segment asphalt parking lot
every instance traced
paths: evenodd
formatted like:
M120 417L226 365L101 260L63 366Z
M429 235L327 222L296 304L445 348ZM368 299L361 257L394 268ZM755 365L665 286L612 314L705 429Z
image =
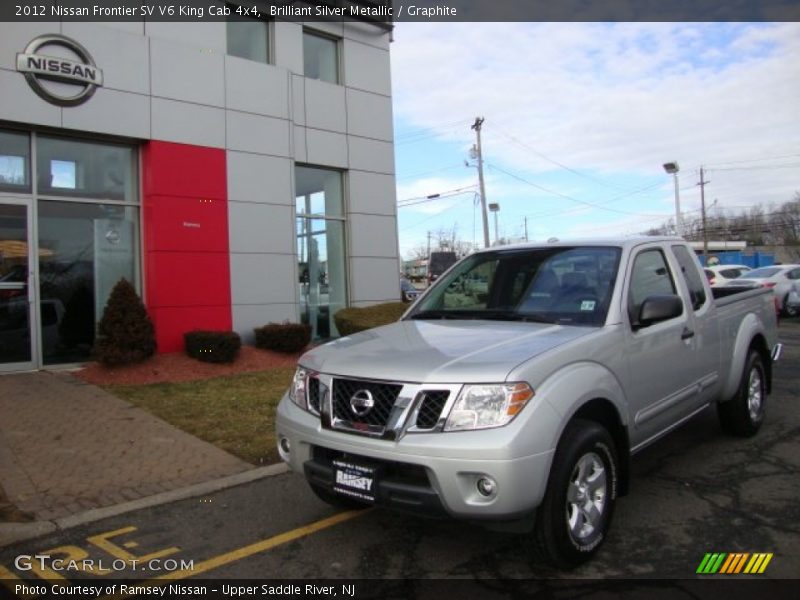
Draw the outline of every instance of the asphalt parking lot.
M0 578L10 581L52 577L100 579L97 572L48 572L35 565L30 571L16 559L21 555L47 554L80 560L95 560L113 571L101 577L169 578L195 581L205 578L302 578L447 579L512 580L538 578L638 578L671 579L692 578L706 553L773 553L764 574L737 578L796 579L800 573L800 477L800 319L780 323L780 335L786 350L777 368L765 424L757 436L746 440L723 435L712 409L634 458L630 494L619 501L610 535L595 560L572 572L559 572L531 562L526 536L492 532L460 522L425 520L377 510L340 513L315 499L300 476L284 474L206 496L130 513L0 549Z

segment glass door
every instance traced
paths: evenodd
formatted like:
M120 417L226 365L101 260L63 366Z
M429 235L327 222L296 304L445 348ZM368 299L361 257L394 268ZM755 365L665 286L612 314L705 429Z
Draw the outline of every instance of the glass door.
M33 251L32 247L34 243L30 232L31 216L31 204L29 200L0 197L0 372L35 369L37 352L34 320Z

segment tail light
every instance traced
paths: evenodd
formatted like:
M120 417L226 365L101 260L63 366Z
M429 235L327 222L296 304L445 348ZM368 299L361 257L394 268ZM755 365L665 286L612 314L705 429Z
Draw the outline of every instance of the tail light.
M712 277L709 281L710 286L714 286L716 283L716 278L714 277Z
M762 284L762 288L763 287L771 289L775 287L777 283L773 282L766 282Z

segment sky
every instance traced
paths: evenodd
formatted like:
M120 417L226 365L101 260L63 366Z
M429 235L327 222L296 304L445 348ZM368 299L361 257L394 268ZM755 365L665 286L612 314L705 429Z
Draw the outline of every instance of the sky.
M459 239L483 244L475 162L469 155L476 136L470 127L478 115L484 117L482 139L487 202L499 203L498 228L501 238L524 239L526 226L531 241L625 235L636 235L675 216L674 180L661 165L677 161L681 208L684 218L700 215L700 166L705 168L707 210L733 212L790 201L800 189L800 23L397 23L391 50L400 255L408 259L413 248L427 244L427 232L456 229ZM494 239L494 217L489 215L490 237Z

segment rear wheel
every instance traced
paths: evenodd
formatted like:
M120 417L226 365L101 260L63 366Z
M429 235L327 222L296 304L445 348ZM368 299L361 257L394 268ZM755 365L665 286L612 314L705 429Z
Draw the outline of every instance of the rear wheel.
M794 317L798 315L798 308L795 306L789 306L789 300L790 294L787 294L783 300L783 307L782 312L784 316L789 317Z
M740 436L753 436L759 429L764 420L766 405L766 375L761 355L755 350L751 349L748 355L740 384L736 394L730 401L718 403L718 414L723 430L729 433Z
M562 569L573 568L589 559L603 543L610 525L617 493L619 467L613 440L604 427L592 421L577 419L568 425L557 447L544 499L537 512L534 545L536 556Z

